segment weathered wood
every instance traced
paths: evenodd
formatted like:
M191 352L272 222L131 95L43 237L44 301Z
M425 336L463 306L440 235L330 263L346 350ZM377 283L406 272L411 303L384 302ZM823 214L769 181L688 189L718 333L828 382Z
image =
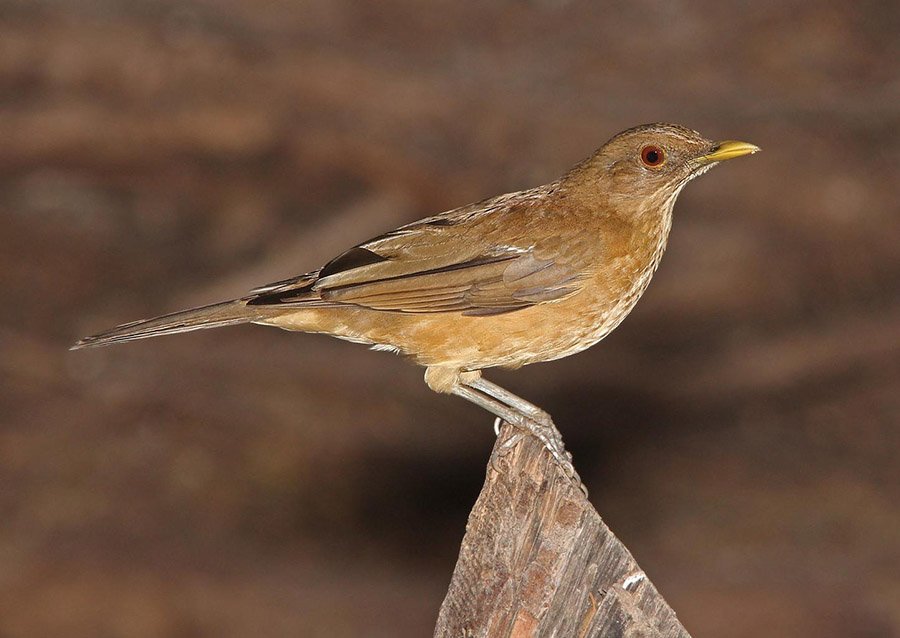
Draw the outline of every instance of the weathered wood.
M613 534L577 486L568 481L537 440L525 435L488 470L484 487L470 515L450 587L440 610L434 636L442 638L510 637L542 637L579 638L602 637L690 638L675 614L641 570L625 546ZM495 446L500 447L514 434L512 427L505 425Z

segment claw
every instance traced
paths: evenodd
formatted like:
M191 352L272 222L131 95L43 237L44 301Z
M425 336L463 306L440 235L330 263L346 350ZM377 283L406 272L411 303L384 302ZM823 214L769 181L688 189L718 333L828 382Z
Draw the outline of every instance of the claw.
M499 473L500 471L499 461L511 451L525 435L520 432L513 432L509 438L494 448L491 454L489 462L491 469Z
M494 384L487 381L479 375L464 378L460 377L451 392L495 414L494 427L495 434L499 437L503 422L506 422L538 439L548 451L555 462L559 465L566 477L575 482L586 492L572 463L572 455L566 451L561 434L554 424L550 415L536 406ZM520 440L520 436L514 435L497 446L491 457L490 466L497 471L497 460Z
M586 497L587 491L574 467L571 453L566 450L563 443L561 434L549 419L549 415L545 422L541 422L526 418L520 422L512 424L538 439L561 469L564 475L579 487ZM511 443L511 439L504 444Z

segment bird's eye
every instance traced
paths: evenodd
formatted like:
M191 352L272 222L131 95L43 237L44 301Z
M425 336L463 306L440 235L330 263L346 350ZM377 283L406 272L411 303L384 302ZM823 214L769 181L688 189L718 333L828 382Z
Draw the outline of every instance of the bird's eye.
M647 145L641 151L641 160L643 164L649 167L660 167L665 161L665 152L661 147L654 145Z

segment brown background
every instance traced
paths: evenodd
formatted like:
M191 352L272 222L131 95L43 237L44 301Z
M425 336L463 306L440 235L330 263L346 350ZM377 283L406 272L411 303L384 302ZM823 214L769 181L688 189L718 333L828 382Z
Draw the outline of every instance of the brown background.
M712 137L752 140L765 152L718 168L683 192L663 268L634 313L604 344L568 360L491 376L554 413L599 510L640 561L696 638L900 636L900 278L898 197L900 133L900 5L895 2L525 2L252 0L3 0L0 17L0 636L429 636L492 445L491 418L471 406L427 391L419 370L398 358L330 339L247 326L72 354L64 349L77 337L125 321L243 294L250 287L312 269L348 245L410 220L497 193L549 181L620 129L656 119L684 123Z

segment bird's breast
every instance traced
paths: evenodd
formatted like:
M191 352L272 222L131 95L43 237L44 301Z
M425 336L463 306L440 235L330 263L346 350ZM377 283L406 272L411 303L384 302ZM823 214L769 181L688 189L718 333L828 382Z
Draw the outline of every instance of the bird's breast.
M561 358L583 350L599 342L617 327L633 309L649 285L664 253L671 224L671 209L651 223L635 229L634 233L619 233L618 238L622 245L617 251L607 244L605 254L593 263L582 291L571 298L558 303L552 312L561 319L557 322L549 322L548 327L554 326L559 336L551 340L555 347L552 359Z

